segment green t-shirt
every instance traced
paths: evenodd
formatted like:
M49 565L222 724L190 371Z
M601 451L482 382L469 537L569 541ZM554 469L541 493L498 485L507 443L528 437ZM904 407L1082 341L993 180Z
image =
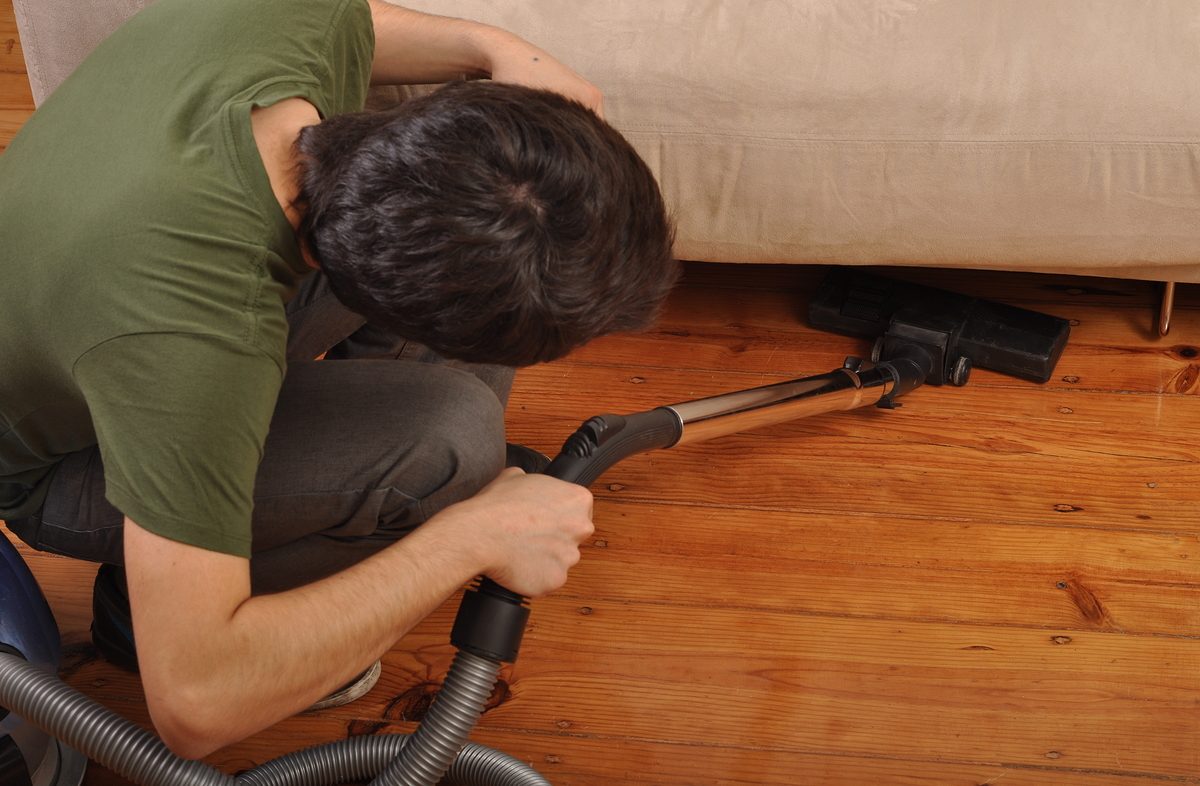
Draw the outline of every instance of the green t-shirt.
M286 324L284 306L307 268L268 181L251 132L250 110L291 97L304 97L325 117L363 108L375 42L367 0L161 0L130 20L96 50L29 120L0 160L0 519L27 516L41 507L54 466L67 454L98 444L103 458L108 501L143 527L172 539L221 552L249 556L253 482L285 367Z

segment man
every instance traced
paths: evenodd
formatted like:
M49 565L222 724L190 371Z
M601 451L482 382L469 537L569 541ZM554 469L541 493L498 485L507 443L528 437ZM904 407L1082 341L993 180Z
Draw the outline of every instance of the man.
M0 518L34 547L125 567L134 636L121 625L126 582L108 567L97 580L96 641L110 655L133 645L155 727L176 753L197 758L303 709L362 674L406 632L472 576L483 573L523 595L538 596L561 586L591 528L591 494L577 486L505 467L502 410L514 366L552 359L597 335L646 325L674 280L669 225L653 178L622 138L598 118L602 100L594 87L534 46L496 28L414 13L373 0L160 0L107 40L35 114L0 161ZM457 84L386 113L360 114L367 84L446 81L486 75L493 81Z

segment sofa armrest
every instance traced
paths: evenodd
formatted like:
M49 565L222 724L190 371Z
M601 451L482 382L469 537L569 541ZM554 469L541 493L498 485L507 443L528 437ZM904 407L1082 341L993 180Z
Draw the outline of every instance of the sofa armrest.
M72 0L65 2L58 0L12 0L27 70L35 103L40 105L99 43L151 0Z

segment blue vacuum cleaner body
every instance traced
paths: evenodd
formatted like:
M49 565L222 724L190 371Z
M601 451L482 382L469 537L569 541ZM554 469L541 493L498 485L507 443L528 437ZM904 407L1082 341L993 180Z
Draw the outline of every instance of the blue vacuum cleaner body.
M44 596L24 560L4 535L0 533L0 651L16 655L53 674L57 669L61 651L58 629ZM86 759L0 707L0 786L76 786L81 782L86 764Z

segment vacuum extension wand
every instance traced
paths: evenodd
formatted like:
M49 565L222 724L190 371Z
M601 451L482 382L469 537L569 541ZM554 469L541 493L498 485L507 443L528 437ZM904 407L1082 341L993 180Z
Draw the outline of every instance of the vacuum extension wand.
M588 419L566 441L559 455L548 466L544 474L587 486L614 464L637 453L697 442L745 430L819 414L870 405L893 407L895 398L923 384L931 372L920 354L903 353L894 361L882 361L864 372L860 359L848 357L843 367L828 373L666 406L630 415L601 415ZM484 577L464 594L450 638L459 651L426 721L414 734L401 756L373 783L426 786L437 782L454 761L489 697L503 663L515 662L529 613L527 599ZM456 734L442 733L456 722Z
M137 783L169 786L317 786L373 777L372 786L429 786L441 782L466 786L550 786L537 771L502 753L467 742L490 697L503 663L516 660L529 612L526 599L483 577L465 593L450 637L458 651L441 689L426 718L411 736L389 735L349 739L290 754L231 778L198 762L185 762L169 752L158 739L83 697L42 669L0 653L0 703ZM615 463L637 453L689 443L806 416L873 404L892 407L895 398L923 384L932 371L920 354L903 353L893 361L881 361L865 372L857 358L848 358L843 368L819 375L677 404L630 415L602 415L587 420L568 439L545 473L586 487Z

